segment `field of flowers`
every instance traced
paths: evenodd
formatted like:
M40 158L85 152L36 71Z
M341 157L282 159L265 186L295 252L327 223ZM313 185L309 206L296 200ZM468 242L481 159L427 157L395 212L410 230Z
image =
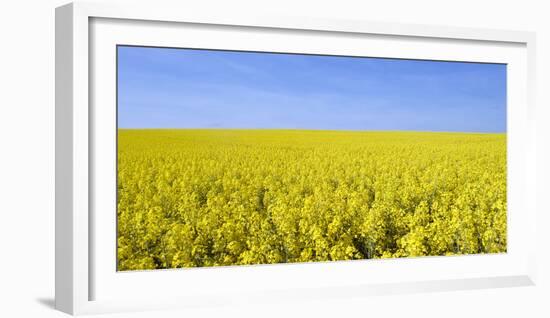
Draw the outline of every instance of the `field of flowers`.
M118 137L118 270L124 270L320 261L506 252L506 134L277 130L120 130Z

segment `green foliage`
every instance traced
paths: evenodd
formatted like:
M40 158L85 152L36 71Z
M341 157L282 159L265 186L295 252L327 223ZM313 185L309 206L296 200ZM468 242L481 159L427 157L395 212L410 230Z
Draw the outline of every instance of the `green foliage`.
M488 134L259 130L119 130L118 195L118 265L120 270L344 260L374 258L506 252L506 135Z

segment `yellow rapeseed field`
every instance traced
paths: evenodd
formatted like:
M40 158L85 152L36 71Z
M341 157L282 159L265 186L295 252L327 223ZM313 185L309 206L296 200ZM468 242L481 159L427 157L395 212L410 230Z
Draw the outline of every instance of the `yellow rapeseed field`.
M506 134L279 130L223 130L219 129L135 130L120 129L118 137L118 268L124 270L342 260L377 258L506 252Z

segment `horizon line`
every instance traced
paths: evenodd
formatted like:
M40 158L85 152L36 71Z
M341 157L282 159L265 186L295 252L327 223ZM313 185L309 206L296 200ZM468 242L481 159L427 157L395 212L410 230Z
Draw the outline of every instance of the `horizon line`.
M368 130L346 129L322 129L300 128L218 128L220 127L209 128L199 127L195 128L173 127L117 127L117 130L273 130L296 131L330 131L353 132L400 132L423 133L453 133L476 134L506 134L507 131L500 132L492 131L456 131L434 130L412 130L376 129Z

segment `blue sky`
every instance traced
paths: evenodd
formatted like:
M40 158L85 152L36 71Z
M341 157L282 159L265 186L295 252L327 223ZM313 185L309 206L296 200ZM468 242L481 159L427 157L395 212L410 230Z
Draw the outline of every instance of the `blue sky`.
M501 64L468 63L302 55L160 48L118 46L118 128L271 128L294 129L379 130L506 132L506 66Z

